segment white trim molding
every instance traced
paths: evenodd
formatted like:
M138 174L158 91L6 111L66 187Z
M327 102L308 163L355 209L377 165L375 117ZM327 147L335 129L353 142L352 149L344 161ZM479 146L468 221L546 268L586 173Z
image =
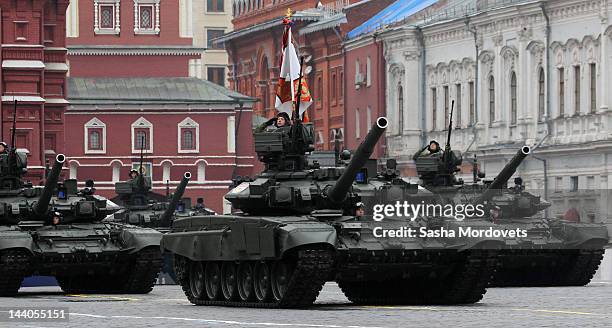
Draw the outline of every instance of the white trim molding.
M101 121L98 118L94 117L84 125L84 146L85 154L106 154L106 124ZM101 149L89 149L89 129L99 129L103 132L100 137Z
M149 149L144 149L142 153L153 153L153 127L152 123L147 120L143 117L141 117L132 123L131 128L131 137L132 153L140 153L142 149L136 149L135 136L135 129L148 129L149 131L148 135L149 139Z
M149 34L158 35L160 32L160 0L133 0L134 4L134 34ZM140 6L152 6L151 28L140 28Z
M120 0L94 0L94 34L111 34L118 35L120 32ZM104 28L100 27L100 16L99 18L100 11L99 7L103 5L113 5L114 15L113 28Z
M178 153L199 153L200 149L200 143L199 124L189 117L187 117L177 125L177 145ZM194 143L194 149L182 149L182 129L191 129L195 130L195 134L193 137L195 138Z

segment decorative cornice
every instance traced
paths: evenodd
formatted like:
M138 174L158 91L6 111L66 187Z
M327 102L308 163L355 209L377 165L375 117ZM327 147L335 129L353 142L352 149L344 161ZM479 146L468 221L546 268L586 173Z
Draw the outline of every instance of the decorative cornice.
M187 46L131 46L77 46L68 46L68 55L77 56L96 56L100 55L113 56L145 56L149 55L162 56L199 56L207 49Z

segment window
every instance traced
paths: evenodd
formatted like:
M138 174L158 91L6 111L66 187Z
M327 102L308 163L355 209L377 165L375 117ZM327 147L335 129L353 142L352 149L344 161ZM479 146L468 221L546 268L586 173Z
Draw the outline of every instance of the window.
M159 16L160 6L160 0L134 0L134 34L159 34L160 30L160 20Z
M400 135L403 131L404 127L404 101L403 88L401 84L399 84L397 89L398 95L398 132Z
M98 150L102 149L101 139L101 135L100 131L97 130L93 130L89 132L89 149L94 150Z
M142 117L137 120L131 125L132 133L132 153L139 153L142 151L145 153L153 153L153 125L149 121Z
M228 116L227 121L227 152L230 153L235 153L236 151L236 124L235 120L236 120L235 116Z
M539 68L538 81L538 119L539 121L543 121L545 116L545 77L543 68Z
M200 161L197 165L197 182L204 182L206 181L205 176L206 168L206 164L204 161Z
M474 86L474 82L470 82L468 83L469 89L469 119L470 125L474 124L475 122L475 104L474 100L475 96L474 91L475 93Z
M371 86L371 60L370 56L368 56L366 62L366 86Z
M334 73L332 73L331 78L331 83L330 87L331 91L331 97L333 103L334 101L335 103L337 94L336 91L337 85L336 74Z
M338 92L340 96L339 101L342 102L343 102L344 90L344 74L342 69L339 74L340 74L339 83L339 92Z
M84 129L84 133L85 141L84 139L85 151L86 154L100 154L106 152L106 126L103 122L96 118L93 118L85 124Z
M317 92L316 91L315 97L318 103L320 103L317 105L321 106L320 102L321 104L323 94L323 90L322 77L319 75L317 78L317 84L316 88Z
M94 0L94 34L119 34L120 30L120 0Z
M223 12L224 10L224 0L207 0L207 12Z
M208 67L207 70L207 80L209 81L217 84L223 86L225 85L225 68L223 67Z
M513 125L517 125L517 83L516 74L513 70L513 72L511 72L510 85L510 106L511 112L510 114L511 118L511 122L509 122Z
M563 117L564 116L565 106L565 83L564 68L560 67L562 68L558 68L559 88L559 117Z
M579 177L577 176L571 176L570 179L570 191L574 192L577 191L578 191L579 185Z
M56 134L45 134L44 144L45 146L45 150L49 150L54 151L56 150Z
M142 5L140 6L139 7L139 18L140 22L139 25L140 29L153 29L153 6L151 5Z
M224 30L220 29L207 29L207 48L210 49L215 49L219 50L220 49L224 49L224 44L221 42L213 42L213 40L224 35Z
M449 107L449 88L448 86L444 86L443 88L444 96L444 114L445 118L444 120L445 124L443 129L445 129L448 127L449 123L450 116Z
M188 117L181 121L178 125L178 136L179 140L178 147L179 153L195 153L199 151L199 124L192 119Z
M181 148L183 149L190 150L195 148L194 135L194 131L190 129L184 129L182 132L181 144Z
M455 105L454 114L456 125L456 127L461 127L461 122L462 110L461 105L462 99L461 88L461 84L456 84L455 87Z
M492 125L495 120L495 85L494 78L492 75L489 79L489 124Z
M355 62L355 89L359 89L361 82L362 84L362 79L363 79L360 72L360 61L357 59Z
M112 5L102 5L104 6L100 6L100 28L107 29L114 29L115 25L114 10L114 6Z
M595 114L597 105L596 82L597 77L596 76L596 63L592 63L588 66L590 66L590 112Z
M141 130L137 130L135 136L135 144L136 149L141 150L146 150L150 147L147 141L147 131L143 129Z
M432 130L434 130L436 129L437 121L437 92L436 88L431 88L432 104Z
M578 65L579 66L574 66L574 114L577 115L580 113L580 66Z
M369 129L372 125L372 110L370 106L368 104L367 108L366 117L366 127Z
M357 107L355 115L355 138L359 139L361 135L360 130L360 111Z
M28 36L28 22L26 21L19 21L15 22L15 40L18 41L26 41Z

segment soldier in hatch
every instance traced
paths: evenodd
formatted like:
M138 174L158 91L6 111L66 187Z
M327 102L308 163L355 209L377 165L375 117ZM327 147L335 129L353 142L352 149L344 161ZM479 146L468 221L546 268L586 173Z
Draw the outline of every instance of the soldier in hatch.
M131 169L129 173L129 177L131 180L135 180L139 175L139 174L138 170L134 169Z
M291 125L290 118L288 114L284 112L279 112L274 118L270 119L262 124L256 128L255 132L275 131L281 128L288 127ZM272 125L276 128L271 128Z
M415 160L423 155L422 153L426 150L430 151L429 152L428 156L431 156L436 154L441 153L441 151L440 146L438 142L434 140L431 140L428 145L416 152L413 156L413 160Z
M4 154L8 153L8 145L4 142L0 142L0 154Z

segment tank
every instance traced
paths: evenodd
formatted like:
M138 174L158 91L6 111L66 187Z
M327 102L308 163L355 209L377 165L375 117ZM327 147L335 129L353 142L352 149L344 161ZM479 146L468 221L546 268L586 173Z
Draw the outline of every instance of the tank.
M31 275L54 276L66 293L147 293L151 291L161 263L160 241L162 234L154 230L116 223L102 223L103 218L119 209L115 204L95 193L94 181L88 181L84 189L78 190L76 180L71 179L59 182L65 155L59 154L48 173L44 186L34 186L22 178L27 170L27 154L13 149L0 155L0 296L12 296L17 294L23 279Z
M134 179L129 181L119 182L115 183L115 192L117 193L120 204L123 208L109 216L105 220L105 222L111 222L128 224L141 227L151 228L163 233L168 231L173 220L178 216L190 216L190 209L189 200L182 198L191 177L191 172L185 172L181 181L172 195L167 201L157 201L151 197L151 184L150 179L140 174ZM163 284L176 284L176 276L173 267L173 256L165 251L163 254L163 263L160 273L158 283Z
M416 158L416 167L423 187L442 198L445 203L458 204L462 203L481 204L485 206L486 219L506 229L522 229L527 231L526 237L506 241L507 247L499 252L499 266L490 286L504 287L557 286L580 286L588 284L597 270L603 256L604 247L609 241L608 231L604 223L582 223L548 217L545 211L551 204L539 196L525 190L522 179L517 176L514 187L507 187L508 182L522 162L531 152L530 147L523 145L492 181L483 180L484 174L479 173L476 158L473 162L473 182L467 183L457 177L462 160L461 154L452 150L450 146L450 128L445 152L430 156Z
M388 125L387 118L379 117L347 165L324 167L307 161L305 154L312 151L312 126L299 124L270 133L254 133L255 149L266 169L252 179L239 179L225 197L236 211L231 215L195 216L175 220L171 229L162 239L162 248L174 253L177 278L190 302L200 305L295 308L311 306L326 281L337 281L343 291L352 302L362 304L464 304L480 301L496 263L493 250L500 246L501 240L446 238L378 238L373 229L401 230L405 226L456 229L462 222L439 219L408 221L392 217L377 223L368 218L355 216L355 206L362 199L353 184Z

